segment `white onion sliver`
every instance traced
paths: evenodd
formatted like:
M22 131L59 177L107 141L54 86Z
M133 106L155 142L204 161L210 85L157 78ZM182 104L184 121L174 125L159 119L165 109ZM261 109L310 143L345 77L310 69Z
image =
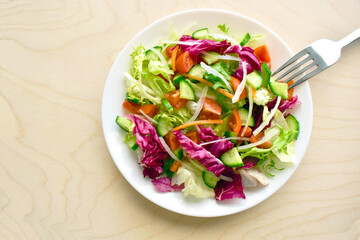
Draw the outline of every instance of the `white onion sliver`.
M248 128L249 122L252 116L253 106L253 99L252 94L253 90L251 86L249 86L248 88L249 94L248 92L249 106L249 110L246 122L243 130L240 136L243 136L244 135L247 128Z
M277 98L277 101L274 108L273 108L268 116L253 133L254 136L255 134L255 136L260 132L267 126L274 115L276 111L277 110L281 100L281 98L279 95Z
M161 137L159 137L161 143L166 151L170 156L171 157L174 159L179 161L179 160L171 150L169 146L166 144L165 140Z
M221 174L219 178L221 178L219 179L226 181L231 182L234 180L232 178L222 175Z
M152 48L149 49L154 52L160 59L161 62L166 66L167 66L167 62L164 57L161 53L162 52L160 52L156 49L152 47Z
M247 63L244 61L243 63L242 61L243 74L243 78L241 82L237 88L235 93L232 99L232 103L234 103L238 101L243 90L244 90L246 82L247 73L247 69L246 67Z
M140 110L138 111L144 115L144 117L145 117L152 123L158 124L158 122L145 113L141 108Z
M208 87L204 87L201 93L200 99L199 100L197 104L197 107L194 114L193 115L186 123L194 121L198 116L202 109L205 101L205 98L207 94Z
M200 64L202 68L204 68L207 72L216 76L220 78L225 84L232 94L233 92L233 90L228 81L217 71L203 62L200 63Z
M271 132L264 136L261 140L254 143L249 144L242 146L237 147L238 151L243 150L257 146L263 143L268 141L273 137L278 134L278 131L275 131Z
M248 141L251 139L244 137L226 137L228 138L223 138L207 142L202 143L198 144L201 146L215 143L227 140L241 140Z
M212 37L216 39L224 39L228 40L234 45L239 45L241 51L241 49L242 49L238 42L234 39L228 35L223 34L219 33L211 33L213 34L208 34Z

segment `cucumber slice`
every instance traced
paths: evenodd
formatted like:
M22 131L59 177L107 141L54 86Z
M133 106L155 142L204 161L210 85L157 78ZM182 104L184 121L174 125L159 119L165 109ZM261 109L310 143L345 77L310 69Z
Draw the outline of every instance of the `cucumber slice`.
M182 160L183 156L183 149L181 148L179 148L173 151L173 152L176 157L180 160Z
M284 99L288 99L288 87L287 83L282 83L273 81L269 81L269 85L271 90L275 95L280 96Z
M199 29L193 32L192 37L195 39L207 39L208 37L208 28L201 28L203 29Z
M182 75L176 75L173 80L174 85L179 86L179 84L181 80L185 80L185 77Z
M154 61L159 60L159 56L150 49L148 49L145 53L145 55L148 60L152 60ZM153 48L161 52L162 51L162 47L160 46L156 46Z
M209 65L214 63L218 61L220 56L222 56L219 53L215 52L208 52L208 54L206 54L202 55L203 60L208 64L209 64Z
M242 121L242 126L245 126L247 118L249 113L247 109L243 108L239 108L238 110L240 117ZM249 121L248 126L251 127L255 126L255 122L253 116L251 116Z
M252 87L256 89L259 89L262 85L263 79L259 71L253 71L253 72L247 75L246 79L246 83L247 83Z
M124 131L129 132L133 130L134 124L131 120L125 117L117 116L115 121L119 127L123 129Z
M237 134L235 132L231 131L225 131L224 136L225 137L237 137ZM230 139L228 140L234 144L236 144L236 139Z
M195 92L194 91L190 84L185 80L181 80L179 84L180 92L180 98L185 99L191 100L195 100L196 98Z
M201 67L199 63L198 65L193 66L189 71L188 74L194 76L201 78L203 78L203 76L206 72L206 70Z
M241 39L240 45L243 46L249 41L251 37L249 33L245 34L245 35L242 40Z
M173 108L169 101L166 99L162 99L162 102L165 106L168 111L169 109L169 112L172 112L173 110Z
M232 148L231 150L223 154L220 158L224 165L232 167L237 167L244 166L244 164L241 158L239 153L236 148Z
M126 100L127 100L131 102L135 102L133 103L139 104L140 102L141 101L137 98L134 98L130 97L129 93L127 91L126 96Z
M164 118L160 118L158 121L157 125L156 126L157 131L160 136L165 136L168 132L172 130L172 127L168 120Z
M295 136L295 139L297 139L299 134L300 129L300 125L298 121L294 116L290 114L286 119L286 121L290 129L294 131L298 131L297 132Z
M261 66L262 75L263 81L262 83L262 87L267 87L269 83L271 75L271 71L266 62L263 62Z
M207 186L211 188L215 188L215 187L217 183L220 179L214 175L214 173L207 171L203 171L202 173L202 177L204 182Z
M136 150L138 147L138 145L136 143L136 136L133 136L129 134L129 135L126 136L124 140L124 144L125 142L132 150Z

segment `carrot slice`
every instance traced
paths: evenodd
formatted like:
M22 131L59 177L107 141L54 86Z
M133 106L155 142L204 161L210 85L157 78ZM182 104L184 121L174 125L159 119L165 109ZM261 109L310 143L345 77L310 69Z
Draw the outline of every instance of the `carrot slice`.
M252 129L249 127L247 127L242 137L249 137L250 138L252 134ZM243 126L240 131L241 132L243 132L244 128Z
M172 70L175 71L176 71L176 59L179 47L180 46L176 46L174 50L172 51L171 56L171 60Z
M256 94L256 88L252 88L252 99L254 99Z
M233 114L229 122L228 123L228 124L230 128L231 129L238 135L241 129L242 121L239 113L237 109L236 108L233 110Z
M219 124L223 123L223 120L219 119L220 120L199 120L187 123L184 124L176 127L171 131L177 131L184 128L191 126L207 124Z
M294 88L292 88L288 90L288 100L290 100L292 98L294 90ZM294 82L292 79L291 81L290 81L287 83L289 88Z
M196 80L205 84L211 87L213 87L214 84L202 78L197 77L192 75L186 74L181 74L184 76L188 78L190 78ZM218 88L215 90L227 97L231 99L233 98L233 94L230 93L223 90L224 89Z

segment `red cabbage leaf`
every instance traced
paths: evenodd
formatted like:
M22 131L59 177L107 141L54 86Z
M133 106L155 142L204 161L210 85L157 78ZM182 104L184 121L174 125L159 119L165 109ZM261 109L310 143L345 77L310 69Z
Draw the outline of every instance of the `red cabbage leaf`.
M302 102L298 101L298 96L295 96L290 99L291 100L286 100L282 99L278 108L278 110L282 112L282 114L285 110L294 108L296 105L301 103ZM270 111L275 107L277 98L273 100L267 104L268 110Z
M233 143L227 140L223 140L215 143L204 145L202 146L211 153L218 159L221 155L230 150L234 147ZM207 142L222 139L221 137L217 136L211 128L212 127L201 127L200 126L199 137L203 142Z
M181 133L180 129L179 131L174 132L175 137L178 139L183 149L188 155L191 158L199 161L202 166L203 166L209 171L213 172L218 178L224 170L225 168L224 164L212 154L208 151L202 147L195 143L187 137Z
M234 171L232 167L226 167L225 171L221 174L232 179L232 181L227 181L220 179L220 181L219 181L214 189L215 195L215 199L219 201L235 198L241 198L245 199L246 198L244 192L243 193L244 188L243 188L241 176Z
M141 119L141 118L134 115L127 115L126 117L131 120L134 124L133 133L136 137L136 141L137 145L141 148L143 152L142 157L140 164L144 169L143 172L144 177L148 176L153 179L159 176L163 171L162 167L163 165L163 159L167 157L167 153L162 145L160 141L157 133L153 125L146 120Z
M154 179L150 182L152 182L158 192L176 192L181 191L184 187L184 185L182 184L179 186L175 184L176 185L171 185L171 179L168 177L162 177Z

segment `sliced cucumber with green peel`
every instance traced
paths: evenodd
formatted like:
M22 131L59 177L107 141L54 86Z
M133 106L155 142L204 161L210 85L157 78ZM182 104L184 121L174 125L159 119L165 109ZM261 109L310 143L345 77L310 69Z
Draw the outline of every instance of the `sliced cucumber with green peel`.
M229 137L237 137L237 134L235 132L231 131L225 131L224 136L224 137L228 138ZM232 143L236 144L236 141L238 140L234 139L229 139L228 141L232 142Z
M169 112L172 112L173 110L173 108L169 101L166 99L162 99L162 103L163 103L167 110L169 110Z
M215 174L209 171L203 171L202 173L202 177L204 182L207 186L211 188L215 188L215 187L217 183L220 179L219 178L215 176Z
M182 75L176 75L173 80L174 85L179 86L179 84L181 80L185 80L185 77Z
M185 80L181 80L179 84L180 92L180 98L185 99L191 100L195 100L196 98L195 92L194 91L190 84Z
M201 28L203 29L199 29L193 32L192 37L195 39L207 39L208 37L208 28Z
M172 126L168 120L164 118L160 118L158 121L158 122L156 126L157 131L160 136L165 136L168 132L172 130Z
M287 83L282 83L273 81L269 81L269 86L271 90L275 95L280 96L284 99L288 99L288 87Z
M262 85L263 79L259 71L255 71L251 72L251 73L247 75L246 79L246 83L250 85L252 87L256 89L259 89Z
M244 164L242 160L238 151L237 152L237 148L233 148L229 151L224 153L220 158L224 165L231 167L237 167L244 166Z
M220 58L218 57L222 56L218 53L216 52L209 52L206 54L202 55L203 60L208 64L209 64L209 65L214 63L218 61Z
M242 125L243 126L245 126L247 118L248 118L249 113L247 109L243 108L239 108L238 111L241 119ZM248 126L252 127L255 126L255 121L253 117L254 116L251 116L249 121Z
M241 39L240 45L243 46L249 41L251 37L249 33L245 34L245 35L242 40Z
M206 72L206 70L201 67L199 63L198 65L193 66L189 71L188 74L196 77L203 78L203 76Z
M145 53L145 55L148 60L152 60L154 61L159 60L159 56L151 49L148 49ZM158 50L160 52L162 51L162 47L160 46L155 46L154 49Z
M286 121L290 129L294 131L297 131L297 134L295 135L295 139L297 139L299 134L300 129L300 125L298 121L294 116L290 114L286 119Z
M129 135L125 137L124 142L125 143L133 150L135 150L139 147L138 146L136 143L136 136L131 136Z
M115 122L116 120L117 125L124 130L124 131L129 132L133 130L134 124L131 120L125 117L117 116Z
M262 76L263 80L262 85L262 87L267 87L270 81L271 75L271 71L269 67L266 62L263 62L261 66Z

